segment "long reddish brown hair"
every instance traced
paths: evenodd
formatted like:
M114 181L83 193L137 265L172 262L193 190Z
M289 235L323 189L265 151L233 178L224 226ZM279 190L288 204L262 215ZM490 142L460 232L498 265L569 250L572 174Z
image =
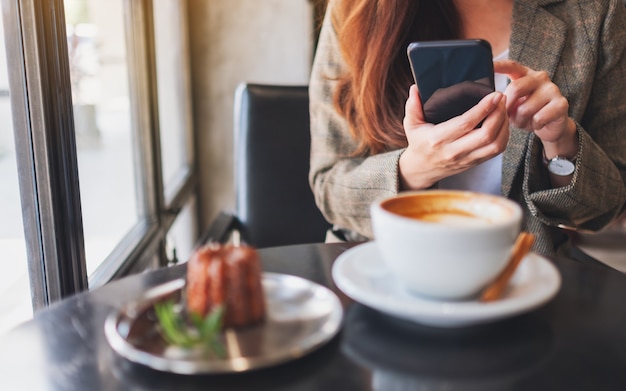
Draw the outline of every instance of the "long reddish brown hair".
M352 134L358 142L358 148L354 155L373 154L406 146L407 142L402 123L408 90L413 81L405 49L411 41L458 38L460 31L460 22L452 0L341 0L332 2L333 23L337 32L341 52L346 62L348 71L339 77L334 99L335 108L347 119Z

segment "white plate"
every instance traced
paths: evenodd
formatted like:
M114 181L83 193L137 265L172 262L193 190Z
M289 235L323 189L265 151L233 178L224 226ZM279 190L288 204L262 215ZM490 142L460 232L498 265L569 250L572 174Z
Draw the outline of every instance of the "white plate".
M333 265L332 276L338 288L355 301L390 315L427 325L443 327L457 327L490 322L532 310L545 303L555 296L561 284L560 274L551 262L537 254L531 253L524 258L512 279L503 298L497 301L486 303L474 300L458 301L437 301L410 293L401 286L384 264L375 242L368 242L352 248L340 255Z
M327 342L340 330L344 311L337 296L329 289L306 279L290 275L263 272L262 280L267 308L267 318L262 324L239 330L226 330L221 339L228 356L221 358L209 357L203 349L188 350L168 345L161 336L153 308L156 302L167 300L181 301L186 280L178 279L152 288L137 300L129 303L121 309L113 311L107 318L105 324L105 335L113 349L128 360L162 371L184 374L200 374L242 372L274 365L298 358Z

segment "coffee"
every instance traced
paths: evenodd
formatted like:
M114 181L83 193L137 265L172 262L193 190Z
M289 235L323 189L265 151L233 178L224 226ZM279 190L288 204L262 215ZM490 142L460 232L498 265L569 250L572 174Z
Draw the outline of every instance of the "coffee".
M456 226L481 226L494 223L508 219L513 212L504 210L501 204L493 202L493 196L462 192L433 192L424 194L420 197L401 197L390 199L380 204L382 208L392 213L418 220Z
M466 226L468 227L486 225L491 224L487 219L483 219L477 216L461 211L445 211L441 212L424 213L410 216L407 216L413 218L423 221L444 224L452 226Z

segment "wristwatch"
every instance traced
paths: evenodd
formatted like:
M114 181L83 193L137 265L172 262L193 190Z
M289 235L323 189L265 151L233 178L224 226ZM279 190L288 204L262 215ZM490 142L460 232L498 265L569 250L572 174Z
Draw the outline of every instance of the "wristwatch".
M568 176L574 173L575 169L575 162L569 159L557 155L553 158L549 160L546 158L544 153L543 160L544 164L547 168L549 172L555 175L560 176Z

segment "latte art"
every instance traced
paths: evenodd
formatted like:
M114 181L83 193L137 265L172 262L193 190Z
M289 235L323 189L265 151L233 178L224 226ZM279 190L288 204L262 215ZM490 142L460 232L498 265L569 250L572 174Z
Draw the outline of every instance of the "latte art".
M430 222L443 224L451 226L460 227L471 227L486 226L490 224L488 220L477 217L472 215L466 214L450 213L441 212L437 213L433 213L425 214L415 217L420 220Z
M382 202L381 207L391 213L425 222L439 223L452 227L483 227L488 225L501 223L513 217L516 207L509 201L500 197L475 193L454 191L427 191L415 196L401 195Z

